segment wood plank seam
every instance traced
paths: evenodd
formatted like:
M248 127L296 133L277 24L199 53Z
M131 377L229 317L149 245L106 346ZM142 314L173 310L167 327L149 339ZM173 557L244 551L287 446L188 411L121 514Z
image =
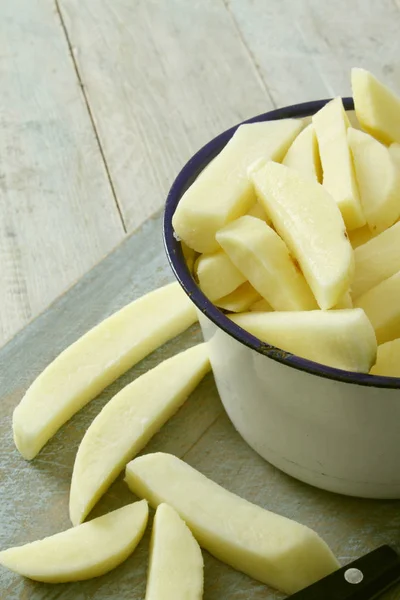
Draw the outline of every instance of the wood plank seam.
M247 54L250 60L254 67L255 72L260 83L267 96L271 103L274 108L277 108L277 105L274 99L262 74L262 71L255 56L246 41L239 24L237 20L230 7L229 0L221 0L226 10L230 17L234 27L237 32L239 39Z
M128 233L127 227L124 219L123 214L116 192L114 184L112 180L110 171L101 142L89 101L88 97L86 93L83 81L81 77L70 39L68 33L62 14L61 8L58 0L54 0L56 9L65 38L68 46L69 52L85 103L89 117L102 159L110 187L122 225L125 234Z

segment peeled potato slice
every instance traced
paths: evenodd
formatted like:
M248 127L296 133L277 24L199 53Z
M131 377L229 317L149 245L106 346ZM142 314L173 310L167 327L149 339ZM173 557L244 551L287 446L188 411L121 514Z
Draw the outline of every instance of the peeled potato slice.
M290 147L282 163L283 164L298 171L304 177L308 177L320 183L322 182L322 171L317 138L313 124L311 123L298 135Z
M350 124L342 103L341 98L336 98L327 104L312 117L318 141L323 173L323 185L333 197L338 205L348 230L356 229L363 226L366 222L361 205L350 151L347 138L347 129Z
M376 363L372 368L370 374L393 377L400 377L400 339L395 339L395 340L381 344L378 348L377 359Z
M339 301L335 306L334 309L344 309L353 308L353 302L351 297L350 292L347 292Z
M326 309L332 308L349 289L353 275L354 265L353 251L348 240L342 216L334 200L320 184L301 177L295 170L270 161L265 167L253 173L252 177L260 200L273 221L276 230L286 243L293 256L298 260L304 276L321 308Z
M40 540L0 552L0 564L24 576L37 581L55 583L85 580L105 574L121 564L134 550L142 537L146 527L148 516L148 508L146 500L142 500L119 509L79 526Z
M316 302L308 285L299 269L291 257L285 244L276 232L265 223L254 217L246 215L223 228L217 234L217 240L236 267L241 271L263 298L276 310L309 310L317 307Z
M374 327L378 344L382 344L400 337L400 271L386 279L357 298L355 302L355 306L362 308L365 312Z
M231 316L232 321L264 342L304 358L333 367L351 371L368 373L376 358L377 345L374 330L363 310L349 309L341 310L296 312L245 313Z
M388 229L364 244L355 249L355 276L352 285L352 292L353 298L357 298L389 277L400 271L400 221Z
M255 201L254 190L247 176L247 168L256 160L261 157L267 160L281 160L292 142L303 126L303 121L294 119L283 120L246 124L239 127L232 138L220 153L184 194L179 203L172 220L175 231L186 244L198 252L215 252L219 247L214 235L218 230L229 222L247 213Z
M253 288L249 282L245 282L233 292L214 302L219 308L232 312L241 312L247 310L252 304L261 299L260 294Z
M32 384L14 411L13 418L13 430L15 444L25 459L32 459L64 423L117 378L158 347L183 331L197 320L197 315L193 304L178 283L173 283L148 294L133 302L111 316L92 329L61 353L42 373Z
M201 600L203 593L203 560L201 550L191 531L173 508L166 504L159 504L154 519L151 543L150 558L145 600Z
M366 133L349 127L347 132L349 144L352 152L362 207L369 227L373 232L378 234L395 223L400 216L400 171L392 158L388 148Z
M221 250L211 254L204 254L199 257L195 265L195 272L200 288L207 297L213 301L223 297L231 293L246 281L245 277L232 262L225 252Z
M393 142L400 143L400 98L395 95L389 88L379 81L369 72L360 68L352 68L351 77L352 88L357 118L363 129L387 145Z
M127 465L126 480L131 490L140 497L146 498L154 508L165 501L171 505L185 521L201 546L222 561L258 580L287 593L292 593L312 583L337 569L338 563L328 547L315 532L300 524L256 506L221 487L176 457L168 454L158 453L139 457Z
M70 518L74 525L81 523L102 495L115 479L126 463L136 455L162 426L180 407L210 369L206 344L200 344L181 353L161 363L135 380L123 389L107 403L91 424L82 440L77 453L73 471L70 494Z

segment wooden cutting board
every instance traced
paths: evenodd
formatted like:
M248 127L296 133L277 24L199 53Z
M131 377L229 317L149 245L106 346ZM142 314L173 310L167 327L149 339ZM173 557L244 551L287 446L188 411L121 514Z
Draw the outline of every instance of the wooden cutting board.
M88 425L104 404L123 386L164 359L200 341L199 327L195 326L141 362L67 423L31 463L24 461L13 445L11 426L12 412L33 379L67 346L94 325L130 301L174 279L162 247L162 221L160 215L150 220L82 279L68 292L21 332L0 351L0 549L38 539L70 527L68 512L69 485L76 450ZM285 475L261 459L237 434L223 410L211 375L209 374L178 413L147 446L144 452L163 451L174 453L220 484L251 501L314 528L330 545L344 564L383 543L400 544L400 501L370 501L344 497L312 488ZM150 527L133 556L108 575L84 582L54 585L31 582L0 567L0 600L112 600L138 600L144 598ZM226 566L204 552L205 564L205 600L279 600L284 596ZM97 516L134 500L121 475L91 515ZM400 588L385 595L385 600L394 600L400 596Z

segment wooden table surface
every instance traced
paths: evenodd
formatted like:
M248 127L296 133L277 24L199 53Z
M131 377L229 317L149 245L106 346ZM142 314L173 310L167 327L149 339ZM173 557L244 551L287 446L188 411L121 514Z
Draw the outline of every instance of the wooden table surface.
M175 174L195 150L219 132L245 118L275 107L313 99L350 94L350 67L363 65L400 93L400 0L190 0L16 0L0 2L0 261L2 281L0 287L0 346L74 283L162 205Z

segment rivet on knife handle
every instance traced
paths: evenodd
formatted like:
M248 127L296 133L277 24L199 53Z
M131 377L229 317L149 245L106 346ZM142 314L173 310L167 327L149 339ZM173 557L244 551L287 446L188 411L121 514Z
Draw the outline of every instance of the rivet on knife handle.
M290 600L372 600L379 597L383 592L400 580L400 559L396 552L389 545L384 545L349 564L305 589L290 596Z

